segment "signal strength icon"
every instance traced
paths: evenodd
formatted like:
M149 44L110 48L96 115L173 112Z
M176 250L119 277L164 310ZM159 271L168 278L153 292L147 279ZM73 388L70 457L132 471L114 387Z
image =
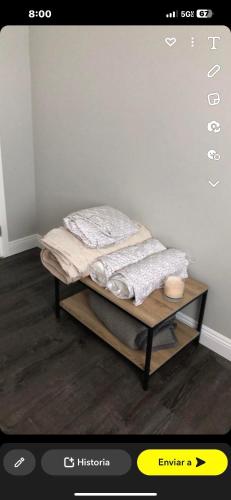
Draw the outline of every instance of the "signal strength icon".
M169 18L173 18L178 17L178 11L173 11L171 12L166 14L166 17Z

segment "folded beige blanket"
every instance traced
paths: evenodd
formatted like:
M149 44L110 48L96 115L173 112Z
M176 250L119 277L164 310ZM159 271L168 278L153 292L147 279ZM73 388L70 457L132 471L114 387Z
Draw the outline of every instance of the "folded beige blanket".
M63 227L55 228L50 231L43 237L41 241L44 247L41 252L41 260L44 266L56 277L66 284L69 284L89 275L89 267L96 259L104 255L141 242L151 237L150 231L144 225L139 225L139 229L135 234L124 240L123 240L116 244L103 248L88 248L79 240Z

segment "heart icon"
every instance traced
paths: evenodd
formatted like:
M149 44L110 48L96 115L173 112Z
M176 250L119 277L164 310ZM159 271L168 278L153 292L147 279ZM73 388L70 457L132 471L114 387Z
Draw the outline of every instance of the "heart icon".
M165 39L166 44L170 46L170 47L174 45L176 42L176 38L174 37L171 38L167 37Z

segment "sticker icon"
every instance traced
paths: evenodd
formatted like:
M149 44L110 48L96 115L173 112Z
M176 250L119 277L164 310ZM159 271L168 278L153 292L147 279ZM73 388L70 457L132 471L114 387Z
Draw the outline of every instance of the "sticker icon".
M165 40L166 44L171 47L176 43L176 38L174 37L166 37Z
M214 93L208 94L208 101L209 105L213 106L219 104L220 100L220 96L218 92L216 92Z
M220 161L220 154L219 154L214 150L210 149L212 150L209 150L207 154L209 159L218 161L219 159Z
M221 67L221 66L217 64L215 65L209 70L207 76L209 77L207 78L212 78L220 71Z
M208 131L211 132L217 133L221 131L220 123L214 120L210 122L208 122Z

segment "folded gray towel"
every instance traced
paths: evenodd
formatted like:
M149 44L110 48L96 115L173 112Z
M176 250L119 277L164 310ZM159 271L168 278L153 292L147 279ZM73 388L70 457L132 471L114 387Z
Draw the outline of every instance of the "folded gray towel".
M132 349L139 350L146 350L148 329L144 324L132 317L127 313L116 306L109 302L99 295L89 290L88 297L90 306L92 310L109 331L123 343ZM174 332L174 317L172 317L163 324L153 338L153 351L173 347L177 342Z

